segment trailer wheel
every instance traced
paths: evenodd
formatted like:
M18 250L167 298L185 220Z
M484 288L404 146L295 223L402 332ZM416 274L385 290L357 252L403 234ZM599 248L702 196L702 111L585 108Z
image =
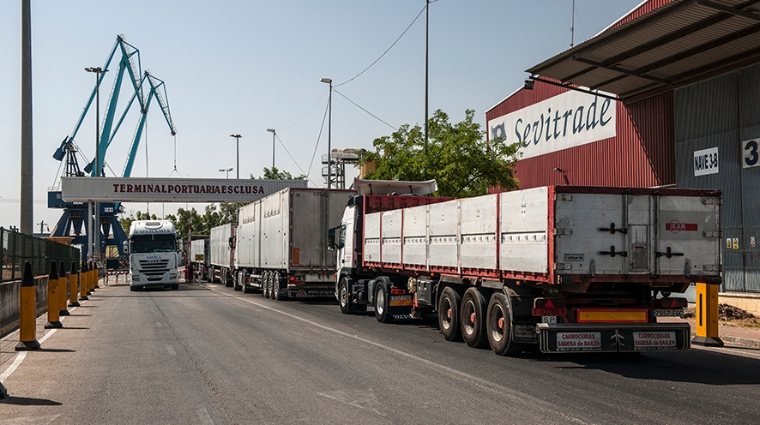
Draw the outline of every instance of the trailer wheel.
M511 337L512 320L511 315L511 307L506 295L502 293L494 293L491 298L487 311L486 326L486 331L489 344L494 352L499 355L507 356L516 354L520 348L520 344L514 342Z
M469 287L462 298L461 311L461 330L462 336L467 345L474 348L484 347L487 341L486 320L487 302L484 295L478 288Z
M241 274L243 285L243 292L247 294L252 292L252 289L250 285L246 285L246 283L250 283L250 277L247 272L241 272Z
M264 272L262 275L262 296L266 298L269 298L269 272Z
M281 278L279 272L274 272L271 280L272 282L272 299L278 301L283 299L280 293L281 289Z
M443 291L439 301L438 310L438 316L439 328L445 339L449 341L458 341L462 339L461 329L459 325L459 314L460 296L455 290L450 287L446 287Z
M389 300L387 287L383 284L379 284L376 289L374 298L375 304L374 306L376 319L382 323L388 323L392 322L393 318L390 313L388 303Z
M240 279L238 274L237 278L234 278L236 276L233 276L233 286L234 285L233 289L236 291L241 291L243 288L240 282Z
M339 283L338 290L338 296L340 305L340 309L343 314L347 314L350 313L350 309L348 295L348 284L346 278L342 278Z
M224 268L223 267L222 272L223 277L222 278L225 283L225 287L233 287L233 282L229 273L228 269Z

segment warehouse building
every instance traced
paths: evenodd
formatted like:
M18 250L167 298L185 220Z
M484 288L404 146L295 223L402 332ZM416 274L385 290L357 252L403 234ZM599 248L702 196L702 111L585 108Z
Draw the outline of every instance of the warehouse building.
M522 155L514 168L521 188L561 184L582 185L719 189L723 192L722 218L723 278L722 292L760 293L760 97L760 0L648 0L594 37L527 70L530 76L523 86L486 112L488 138L505 137L508 143L520 143Z

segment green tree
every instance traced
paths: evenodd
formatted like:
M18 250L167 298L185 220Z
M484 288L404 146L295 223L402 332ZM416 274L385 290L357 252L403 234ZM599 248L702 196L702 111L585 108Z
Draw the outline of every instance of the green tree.
M271 168L264 167L264 176L256 178L258 179L273 180L307 180L307 175L303 174L294 177L290 172L281 170L274 166ZM254 178L251 174L251 179L255 179Z
M375 152L366 151L361 154L360 163L374 161L376 169L364 177L368 179L385 180L402 180L415 181L435 179L438 187L437 196L469 197L486 194L489 188L497 186L504 190L517 189L517 180L513 174L514 162L517 158L518 144L507 145L503 139L485 141L484 133L478 123L473 122L474 110L466 110L464 121L456 124L450 124L448 115L440 110L436 110L428 125L429 140L426 155L424 133L418 124L413 127L408 124L403 125L390 136L383 136L373 141Z

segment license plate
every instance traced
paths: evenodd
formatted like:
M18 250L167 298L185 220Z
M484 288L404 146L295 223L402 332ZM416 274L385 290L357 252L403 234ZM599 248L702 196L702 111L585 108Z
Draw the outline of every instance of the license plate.
M657 317L683 317L684 312L683 309L655 309L654 312L654 316Z

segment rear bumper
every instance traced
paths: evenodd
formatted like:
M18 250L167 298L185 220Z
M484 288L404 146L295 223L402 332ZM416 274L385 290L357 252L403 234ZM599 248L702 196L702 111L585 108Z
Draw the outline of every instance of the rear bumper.
M553 324L539 323L537 327L540 349L544 353L591 352L636 352L670 350L685 350L690 348L691 329L688 323L655 323L633 324Z

